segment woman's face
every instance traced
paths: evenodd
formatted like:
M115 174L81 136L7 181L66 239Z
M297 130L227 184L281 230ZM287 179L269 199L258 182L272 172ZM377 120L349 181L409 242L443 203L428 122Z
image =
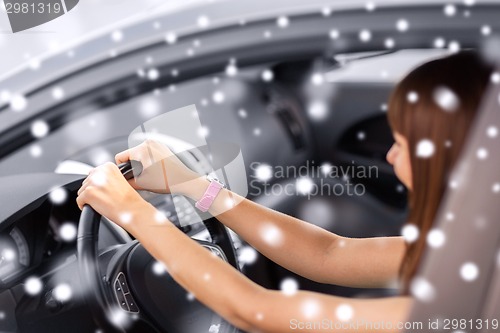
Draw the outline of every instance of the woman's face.
M412 177L410 161L410 154L407 139L396 131L393 134L395 141L394 143L388 152L386 158L389 163L393 166L395 173L399 180L410 190L412 189Z

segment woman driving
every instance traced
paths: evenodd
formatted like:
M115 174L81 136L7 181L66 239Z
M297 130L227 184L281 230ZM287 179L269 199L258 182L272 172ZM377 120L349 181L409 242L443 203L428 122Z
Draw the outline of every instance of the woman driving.
M426 236L432 228L439 205L449 182L448 178L458 158L493 70L475 52L465 51L428 62L409 73L394 89L388 104L388 117L395 142L387 154L387 160L394 168L395 174L408 190L409 209L408 224L418 229L419 237L411 240L403 237L349 238L340 236L303 221L267 208L244 198L191 171L165 146L151 140L116 155L116 163L122 163L132 159L141 160L145 169L138 179L127 182L115 164L109 163L95 168L85 180L78 194L77 202L80 208L87 204L128 231L160 262L164 264L171 276L201 302L219 314L236 327L249 332L281 332L300 331L300 323L324 321L343 322L357 321L385 323L386 332L397 332L408 317L412 303L411 284L426 247ZM385 287L398 283L402 288L401 296L375 299L351 299L305 291L290 293L266 289L256 284L225 262L212 255L179 230L150 204L141 198L136 190L157 190L159 179L163 180L167 169L169 177L163 192L186 196L197 202L197 207L210 213L268 258L293 272L318 282L353 287ZM278 241L263 237L263 230L273 228L278 236ZM365 327L346 326L342 331L351 332L370 331ZM332 332L331 327L315 327L314 332ZM207 188L215 193L214 200L205 200ZM153 164L152 160L162 162Z

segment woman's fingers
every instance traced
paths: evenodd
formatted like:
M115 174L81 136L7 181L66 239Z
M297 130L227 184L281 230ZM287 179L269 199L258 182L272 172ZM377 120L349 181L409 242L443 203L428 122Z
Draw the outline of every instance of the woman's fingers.
M116 163L119 164L124 163L130 160L130 149L128 149L126 150L121 152L116 155L115 158Z

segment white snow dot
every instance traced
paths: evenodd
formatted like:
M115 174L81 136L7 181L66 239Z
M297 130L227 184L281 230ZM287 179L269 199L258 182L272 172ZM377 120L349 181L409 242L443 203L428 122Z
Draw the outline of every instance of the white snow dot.
M92 174L91 180L94 185L101 186L105 186L107 183L107 178L104 172L99 171ZM100 163L95 163L98 164L102 164Z
M55 299L61 302L66 302L70 300L72 296L72 291L71 287L67 284L61 284L57 286L56 286L53 291L53 295Z
M168 221L166 216L165 213L161 211L157 211L155 214L155 221L159 224L164 224Z
M155 275L159 276L165 274L167 270L164 264L158 261L155 261L152 266L152 270Z
M364 29L359 32L359 39L363 42L367 42L371 40L372 36L371 31L366 29Z
M261 134L261 129L259 128L255 128L253 131L254 136L260 136Z
M168 32L165 37L165 41L166 40L168 44L172 44L176 43L177 39L177 35L173 32Z
M418 141L416 152L416 156L422 158L427 158L431 157L434 153L435 152L435 148L434 144L431 140L425 139Z
M338 30L336 29L332 29L331 31L330 29L329 36L332 39L337 39L339 36L340 35Z
M13 249L7 248L2 251L2 256L5 260L10 261L14 260L14 259L16 255L15 251Z
M273 171L271 166L266 164L260 164L255 170L255 177L259 180L266 182L270 180L273 176Z
M139 101L138 110L141 115L148 118L157 115L161 110L161 106L157 98L145 98Z
M489 126L487 129L487 136L491 138L493 138L497 137L498 133L498 128L495 126Z
M49 126L45 121L39 120L37 120L32 123L31 128L31 134L36 138L42 138L46 136L49 132Z
M296 189L299 194L305 195L309 194L313 191L314 187L314 184L312 180L308 177L301 177L296 180Z
M238 258L240 263L251 265L252 264L257 260L258 256L257 251L253 248L249 246L245 246L239 249L238 250Z
M262 313L258 313L256 314L256 318L258 321L262 321L264 319L264 315Z
M65 95L64 90L60 87L54 87L52 90L52 97L56 100L61 100L63 99Z
M496 72L494 72L493 74L492 72L491 78L491 82L495 84L496 84L500 83L500 73Z
M226 67L225 71L227 76L232 77L236 76L238 72L238 69L235 64L230 64Z
M494 183L492 187L492 191L495 193L500 193L500 183Z
M312 101L309 105L308 110L308 114L312 120L323 120L328 114L328 108L324 102L319 100L315 100L317 101Z
M413 224L408 224L404 225L401 231L401 233L403 237L407 243L412 243L416 241L418 239L419 235L419 229Z
M123 35L122 31L118 30L115 31L111 33L111 39L115 42L119 42L123 40Z
M243 118L247 118L248 115L246 110L245 109L241 109L237 111L239 112L238 113L239 117Z
M324 6L326 7L323 7L321 11L323 16L330 16L332 12L332 11L330 7Z
M450 41L448 45L448 48L450 52L455 53L459 51L461 47L459 43L456 41Z
M443 231L438 229L433 229L428 233L427 238L427 242L431 247L436 248L442 247L444 245L446 237Z
M36 158L42 155L42 148L38 145L32 145L30 148L30 153L32 157Z
M407 20L405 19L399 19L396 24L396 27L398 31L403 32L407 31L409 27L409 24Z
M414 91L410 91L407 95L407 101L412 104L417 102L419 98L418 93Z
M42 291L43 285L40 279L36 277L30 277L25 281L25 285L24 288L27 294L33 296L38 294Z
M107 316L110 321L115 327L119 328L126 327L130 325L130 319L127 315L125 311L124 311L120 308L116 307L108 311Z
M342 304L338 306L336 310L336 315L339 320L344 322L348 321L353 317L354 313L353 307L348 304Z
M445 15L451 17L449 16L454 16L456 13L456 7L454 5L450 4L449 4L444 7L444 13Z
M324 81L324 77L323 74L319 73L314 73L311 78L311 82L315 85L322 85Z
M261 227L259 231L260 233L261 238L269 245L276 247L282 245L283 241L283 235L281 230L273 224L267 223Z
M272 37L272 33L268 30L266 30L265 32L264 30L263 36L264 34L264 38L269 39Z
M357 139L360 141L364 140L366 137L366 136L365 132L361 131L357 133Z
M449 212L447 213L446 214L446 219L449 221L453 221L455 217L453 213Z
M478 149L476 154L478 159L483 160L487 158L488 156L488 150L484 148L480 148Z
M466 6L473 6L475 4L476 0L465 0L463 1Z
M277 19L277 23L278 27L283 28L284 28L288 27L289 23L289 21L288 17L284 16L282 16Z
M57 205L61 204L65 202L67 198L67 193L65 189L63 188L56 188L52 190L49 195L49 200L50 198L51 202Z
M15 94L10 97L10 105L12 109L12 110L17 112L22 111L27 107L28 103L27 99L22 95L18 94Z
M203 28L207 28L210 24L210 21L208 17L203 15L199 17L198 18L197 22L199 27L205 29Z
M212 96L212 99L216 104L220 104L224 102L225 100L225 94L221 91L215 91Z
M131 222L132 220L132 214L128 212L124 212L119 215L119 219L122 224L127 224Z
M195 300L195 296L194 294L189 292L189 293L186 294L186 299L191 302Z
M5 312L1 311L0 312L0 320L4 320L6 317L6 316Z
M316 317L319 313L321 309L321 308L320 304L315 300L311 299L310 300L306 300L302 305L302 312L306 318L310 319L311 318Z
M36 70L40 68L41 64L41 63L40 59L36 58L33 58L29 60L28 65L32 70Z
M323 174L323 175L327 176L328 175L332 172L333 168L332 164L326 162L320 165L320 169Z
M204 138L208 136L209 134L209 128L206 126L200 126L198 129L198 136L202 138Z
M444 48L446 44L446 42L443 38L439 37L435 39L433 44L434 44L435 49L436 48Z
M148 79L152 81L155 81L160 77L160 73L157 68L153 68L148 70L147 75Z
M61 239L67 242L71 242L75 240L77 235L77 230L76 226L72 223L67 222L61 225L59 229L59 235Z
M10 91L6 90L2 90L0 93L0 101L3 102L9 102L11 98L11 94Z
M434 102L441 108L446 111L451 112L456 111L460 105L460 101L458 97L452 90L447 87L443 86L439 86L434 90L433 95Z
M268 82L272 81L274 77L274 73L271 70L267 69L262 72L261 77L263 81Z
M430 282L425 279L421 277L416 277L411 281L410 286L410 290L411 294L421 301L426 302L430 302L434 300L436 295L435 290L433 286Z
M487 36L491 34L491 27L487 25L483 25L481 28L481 34L485 36Z
M211 275L209 273L205 273L203 276L203 279L206 281L210 281L211 279Z
M395 47L395 43L394 39L390 38L387 38L384 42L384 46L389 49L391 49Z
M372 1L368 1L365 6L366 10L372 12L370 11L374 11L376 8L376 6L374 2Z
M290 296L296 294L299 288L299 285L297 280L293 278L285 278L280 284L280 289L282 293L288 296Z
M471 262L466 262L461 266L460 271L460 275L462 279L468 282L474 281L478 276L479 274L479 270L476 264Z

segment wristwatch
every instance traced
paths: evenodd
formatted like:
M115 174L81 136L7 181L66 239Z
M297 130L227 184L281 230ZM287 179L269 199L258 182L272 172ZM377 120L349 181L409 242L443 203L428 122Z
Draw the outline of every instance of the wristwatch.
M211 182L203 195L200 200L195 203L196 208L203 212L207 212L213 203L220 190L226 186L216 178L209 175L208 174L207 179Z

